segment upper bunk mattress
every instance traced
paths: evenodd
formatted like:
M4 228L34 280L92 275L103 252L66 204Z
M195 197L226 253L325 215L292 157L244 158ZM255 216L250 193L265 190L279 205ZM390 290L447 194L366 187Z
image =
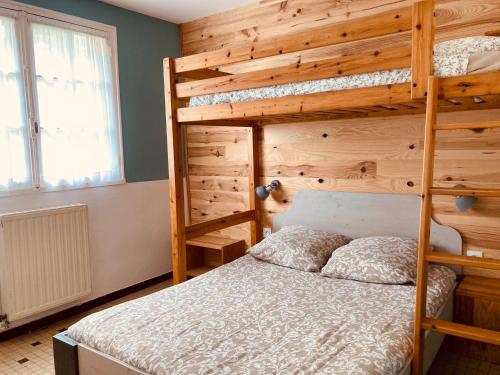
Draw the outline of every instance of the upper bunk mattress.
M71 338L148 373L155 374L206 374L210 373L247 374L299 373L304 374L396 374L402 370L412 351L415 286L374 284L323 277L318 273L304 272L263 262L248 255L184 283L88 316L69 328L68 333ZM428 316L436 316L439 309L446 301L454 285L456 275L448 268L434 265L429 272Z
M235 91L192 97L190 101L190 107L227 103L274 98L292 95L299 95L384 85L411 82L411 68L397 69L333 78L278 85L261 88ZM434 46L434 74L438 77L447 77L464 75L472 73L500 70L499 62L500 58L500 47L500 37L488 36L478 36L459 39L438 43Z

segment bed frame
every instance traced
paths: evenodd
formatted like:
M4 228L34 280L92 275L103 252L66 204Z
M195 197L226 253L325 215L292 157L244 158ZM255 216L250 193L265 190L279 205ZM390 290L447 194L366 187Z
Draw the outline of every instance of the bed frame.
M419 223L419 197L415 196L387 194L348 193L308 191L297 193L291 207L288 211L275 215L273 219L273 230L279 230L282 226L302 224L312 228L332 231L355 238L373 235L404 236L414 238L418 237ZM145 373L110 356L70 339L65 332L54 337L54 351L56 375L144 375ZM432 226L431 243L436 249L452 254L461 253L462 239L459 233L453 228L441 225L433 221ZM425 372L429 368L445 336L432 332L427 335L424 364ZM437 317L444 320L451 320L453 308L453 292L451 292L447 302L441 309ZM410 375L410 359L407 365L398 375Z
M148 374L104 353L98 351L86 345L77 342L69 338L65 331L53 337L54 358L55 372L56 375L148 375ZM425 338L426 343L423 362L424 375L428 371L444 339L445 335L434 332L428 332ZM447 321L451 321L453 316L453 302L454 290L449 293L447 301L435 317ZM411 375L411 357L409 357L403 369L397 375Z

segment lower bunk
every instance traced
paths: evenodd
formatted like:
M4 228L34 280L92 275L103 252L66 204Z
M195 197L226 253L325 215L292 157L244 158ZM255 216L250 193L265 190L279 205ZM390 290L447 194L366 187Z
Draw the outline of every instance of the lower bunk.
M142 298L119 305L86 317L55 338L55 361L57 374L83 374L87 375L228 373L237 374L301 373L306 374L409 374L413 345L413 325L415 305L415 287L412 283L389 284L328 277L319 272L308 272L260 260L249 254L237 260L186 282ZM275 216L274 229L300 224L316 230L328 230L353 238L375 235L413 237L418 229L418 197L371 194L307 192L297 194L290 211ZM427 315L451 321L456 274L448 267L432 266L430 270ZM434 223L432 244L441 251L461 251L461 238L455 230ZM441 344L443 336L431 332L427 337L425 362L428 369ZM311 238L303 238L303 245Z
M299 271L263 262L247 256L182 284L89 316L70 328L64 334L77 343L78 370L81 375L170 374L204 374L208 373L249 374L285 374L292 373L315 374L409 374L412 349L412 334L415 287L407 285L385 285L327 278L314 273ZM429 289L429 316L451 320L453 291L455 278L436 267ZM429 368L444 337L435 333L428 335L426 363Z

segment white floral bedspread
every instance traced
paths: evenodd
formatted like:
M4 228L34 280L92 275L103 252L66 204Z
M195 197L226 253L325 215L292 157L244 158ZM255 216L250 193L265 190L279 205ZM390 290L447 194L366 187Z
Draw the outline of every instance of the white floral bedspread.
M236 261L189 281L142 298L113 307L85 318L69 328L69 336L74 339L150 374L397 374L404 366L411 353L415 287L408 285L387 285L328 278L316 273L300 271L263 262L247 255ZM430 272L428 315L434 315L444 303L454 284L455 275L450 269L436 265Z
M358 88L411 82L411 68L383 71L333 78L278 85L261 88L235 91L193 97L190 101L190 107L207 105L273 98L291 95L298 95ZM439 77L447 77L463 75L467 74L467 68L470 56L475 53L481 53L493 51L500 51L500 37L488 36L480 36L453 40L435 44L434 59L435 75Z

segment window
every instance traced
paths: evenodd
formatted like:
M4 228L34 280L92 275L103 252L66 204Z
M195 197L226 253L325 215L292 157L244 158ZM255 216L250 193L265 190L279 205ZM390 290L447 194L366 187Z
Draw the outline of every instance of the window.
M26 6L14 6L9 2L11 9L4 9L0 0L0 193L30 189L45 190L103 185L123 182L123 170L116 62L115 28L53 13Z
M0 190L26 189L31 186L32 181L29 152L29 130L27 118L23 79L23 70L21 66L16 31L16 24L13 18L0 16L0 103L1 107L0 114Z

